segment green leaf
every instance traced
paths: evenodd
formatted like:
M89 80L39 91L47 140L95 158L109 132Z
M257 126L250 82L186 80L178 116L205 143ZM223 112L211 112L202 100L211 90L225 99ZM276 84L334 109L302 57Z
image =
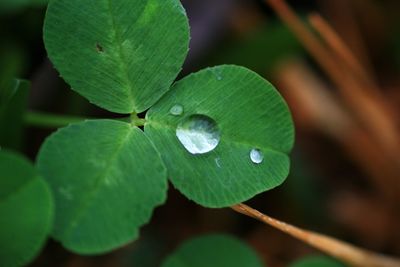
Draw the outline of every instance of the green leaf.
M345 267L345 265L329 257L323 256L308 256L291 264L290 267Z
M0 14L6 12L11 12L20 10L20 9L32 6L43 6L47 4L48 0L1 0L0 3Z
M221 66L201 71L187 77L175 84L172 90L148 111L145 131L158 148L169 171L169 175L172 182L185 196L204 206L211 207L226 207L250 199L255 195L277 186L282 183L287 176L289 169L289 159L288 154L293 146L294 136L293 122L287 106L282 98L271 84L255 73L245 68L234 66ZM178 139L176 135L176 129L179 124L193 114L206 115L215 121L220 132L220 142L214 150L208 153L194 155L188 152ZM260 149L264 155L263 163L257 164L253 163L250 158L251 149ZM171 114L170 109L179 104L183 107L183 114L179 116Z
M53 205L50 192L46 184L38 175L31 163L20 155L2 150L0 153L0 171L1 175L0 184L0 266L20 266L25 264L32 260L38 253L44 244L51 229L51 225L53 217Z
M185 11L178 0L121 0L117 1L107 0L55 0L50 2L45 20L44 33L45 44L50 58L55 66L67 82L78 92L95 104L110 111L121 113L141 112L149 108L167 91L181 69L183 62L188 50L189 34L189 28Z
M27 106L27 103L29 92L30 83L28 81L12 79L14 80L3 81L1 84L0 91L0 146L3 147L15 149L19 149L21 145L23 130L23 120Z
M173 254L168 257L162 265L162 267L202 267L207 266L230 267L262 267L263 265L255 252L249 247L238 239L225 235L206 235L208 236L203 236L187 241L178 248Z
M158 153L140 129L127 123L110 120L94 120L70 125L57 131L48 138L42 146L38 156L37 165L44 178L48 181L55 197L56 210L53 237L61 242L67 248L75 252L83 254L92 254L105 252L120 246L135 239L138 235L138 228L149 221L153 209L164 202L166 197L167 183L166 169L162 162Z

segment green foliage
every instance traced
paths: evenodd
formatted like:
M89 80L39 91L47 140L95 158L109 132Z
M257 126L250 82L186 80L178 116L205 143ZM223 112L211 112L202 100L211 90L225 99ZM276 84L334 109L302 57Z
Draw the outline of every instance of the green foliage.
M245 244L235 238L225 235L206 235L187 241L178 248L173 254L168 257L162 265L162 267L202 267L207 266L230 267L262 267L263 265L255 252Z
M0 3L0 13L7 12L11 12L19 10L23 8L29 7L32 6L42 6L47 4L48 2L48 0L1 0Z
M189 34L189 28L186 15L183 8L178 0L143 0L139 1L125 0L116 1L108 0L58 0L50 2L45 22L44 33L44 39L49 56L55 66L67 82L78 92L95 104L108 110L119 113L141 112L147 109L157 101L169 88L179 72L188 50Z
M0 106L3 102L4 90L8 90L5 87L13 83L14 77L18 77L23 72L24 68L24 62L26 59L25 53L21 47L15 42L7 40L5 43L0 44L0 59L1 57L0 65L0 91L1 100Z
M19 266L27 263L37 254L44 243L51 228L53 216L53 205L50 192L46 184L38 175L32 164L20 155L2 150L0 153L0 171L1 175L0 184L0 266Z
M25 112L29 90L29 82L21 80L9 79L1 80L0 93L0 146L15 149L20 149L23 126L23 119Z
M345 267L345 265L331 258L324 256L309 256L304 258L297 261L290 265L290 267Z
M62 77L78 92L94 104L116 113L132 113L128 123L115 120L94 120L75 123L59 130L47 138L40 150L37 160L37 168L50 186L55 198L55 221L52 236L70 250L82 254L97 254L111 250L137 238L140 227L149 221L153 208L165 202L167 187L167 170L172 183L187 197L204 206L211 207L225 207L247 200L257 194L277 186L283 182L289 171L289 153L293 146L294 130L288 107L272 85L250 70L236 66L220 66L204 70L189 76L171 86L181 68L188 49L189 29L186 14L178 0L84 0L53 0L49 3L44 26L44 40L50 58ZM194 155L187 150L177 136L177 127L192 117L211 119L200 124L202 131L214 130L218 132L219 143L207 153ZM221 259L226 258L229 252L244 258L254 256L248 249L226 237L210 237L194 245L202 246L211 241L219 245ZM28 120L58 125L64 121L38 113L24 117ZM258 163L250 158L250 151L261 151L263 158ZM144 121L135 115L150 108ZM253 262L256 267L260 263L254 258L244 262ZM229 265L240 263L242 259L235 259ZM191 123L186 130L193 130ZM217 256L210 249L211 257ZM136 126L144 126L144 132Z
M287 154L293 146L294 132L292 120L288 108L273 86L255 73L241 67L233 66L221 66L201 71L185 78L174 85L173 89L148 112L147 117L148 122L145 127L145 132L153 141L160 152L168 168L172 183L187 197L202 205L209 207L225 207L247 200L257 194L277 186L283 182L289 172L289 159ZM192 155L184 148L176 137L176 128L183 118L194 114L200 114L208 116L216 121L221 132L221 140L216 149L208 153L199 155ZM264 155L264 161L260 164L254 164L250 159L250 151L255 148L261 150ZM177 104L182 105L184 110L182 116L175 116L170 113L170 108Z
M47 139L40 150L37 162L37 166L49 184L55 196L56 215L53 237L62 242L64 246L73 251L84 254L98 253L110 250L133 240L138 236L138 228L149 220L154 207L164 202L166 197L167 183L167 173L158 153L141 130L127 123L110 120L94 120L71 125L56 132Z

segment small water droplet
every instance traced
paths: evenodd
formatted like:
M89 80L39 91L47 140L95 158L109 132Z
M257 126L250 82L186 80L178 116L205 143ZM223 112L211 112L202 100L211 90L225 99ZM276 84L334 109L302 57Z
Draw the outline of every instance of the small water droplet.
M184 111L184 109L182 105L177 104L175 105L172 107L171 106L170 113L171 115L178 116L182 115Z
M221 168L221 158L215 158L215 162L218 168Z
M252 149L250 153L250 158L253 163L259 164L263 162L264 158L264 156L262 152L260 151L262 150L256 149Z
M220 132L217 123L211 118L207 116L203 115L191 115L180 122L176 130L176 135L179 140L186 150L192 154L203 154L211 151L216 148L220 141Z
M223 77L221 69L217 68L216 68L214 69L213 70L213 71L217 80L220 81L224 78Z
M60 194L66 199L68 200L72 200L73 199L72 188L69 186L65 187L61 187L58 189Z

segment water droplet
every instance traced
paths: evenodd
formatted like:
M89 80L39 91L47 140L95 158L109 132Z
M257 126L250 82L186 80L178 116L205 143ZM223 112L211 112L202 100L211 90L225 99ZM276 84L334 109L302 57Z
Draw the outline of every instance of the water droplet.
M203 154L211 151L215 149L219 143L220 139L220 132L217 123L211 118L207 116L203 115L192 115L182 120L178 126L176 131L176 135L186 150L192 154Z
M217 157L219 158L215 158L215 162L218 168L221 168L221 158Z
M69 186L65 187L61 187L58 189L60 194L67 200L71 200L73 199L72 188Z
M260 151L262 150L256 149L252 149L250 153L250 158L253 163L259 164L263 162L264 158L264 156L262 152Z
M223 79L222 73L221 69L217 68L213 70L214 73L217 80L220 81Z
M170 113L171 114L175 116L179 116L183 114L184 110L182 105L176 104L178 105L174 105L172 108L171 106Z

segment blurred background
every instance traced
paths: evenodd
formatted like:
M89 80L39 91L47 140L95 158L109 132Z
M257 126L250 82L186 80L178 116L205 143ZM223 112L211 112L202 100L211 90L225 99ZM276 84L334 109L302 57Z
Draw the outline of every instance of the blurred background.
M245 66L257 72L275 85L289 104L296 124L296 143L292 158L291 174L282 186L257 196L247 204L279 219L301 227L318 231L375 251L400 256L400 156L399 127L400 101L400 0L307 0L287 1L294 11L297 17L278 4L273 8L263 0L183 0L191 25L191 48L180 77L205 67L221 64L236 64ZM53 241L49 241L42 253L30 266L101 266L128 266L157 267L164 257L183 241L197 235L218 232L230 233L246 241L257 250L267 266L283 266L305 255L319 253L306 245L254 220L238 214L229 209L207 209L190 202L170 185L168 203L156 209L150 224L143 228L139 240L109 254L93 257L84 257L72 254ZM11 75L32 81L29 99L29 110L87 117L111 117L115 116L90 104L82 97L70 90L52 66L46 55L42 39L42 29L46 1L0 1L0 79ZM55 129L45 129L25 125L24 135L12 145L34 160L42 141ZM276 10L285 20L285 24L277 15ZM291 27L297 28L294 34Z

